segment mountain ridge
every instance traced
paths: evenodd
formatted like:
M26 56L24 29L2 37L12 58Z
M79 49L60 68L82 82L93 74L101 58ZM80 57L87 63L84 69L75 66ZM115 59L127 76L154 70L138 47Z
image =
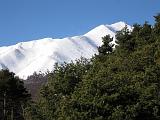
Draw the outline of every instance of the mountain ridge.
M26 42L21 42L14 45L8 46L0 47L0 69L8 69L13 72L18 76L26 80L27 76L31 75L35 72L40 72L44 73L44 72L53 70L54 65L56 62L61 63L65 62L69 62L72 60L78 59L81 57L90 58L99 51L96 50L98 46L102 45L102 39L100 39L106 35L109 35L114 38L112 43L115 44L115 37L116 31L118 31L125 27L126 24L129 30L132 27L123 22L118 22L110 25L101 25L91 30L90 31L83 35L68 37L61 39L46 38L42 39L34 40Z

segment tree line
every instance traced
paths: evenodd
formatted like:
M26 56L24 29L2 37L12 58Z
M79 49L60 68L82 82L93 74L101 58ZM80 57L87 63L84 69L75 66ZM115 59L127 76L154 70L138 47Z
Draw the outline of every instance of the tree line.
M4 70L0 71L0 103L2 107L0 109L0 117L9 120L19 120L23 119L30 120L160 120L160 14L154 16L155 20L154 26L146 22L142 25L138 24L133 24L133 30L129 31L126 27L120 31L117 32L116 37L116 43L115 50L110 42L114 39L107 35L102 38L103 44L102 46L98 47L98 54L89 59L82 58L73 62L61 64L55 64L54 70L43 77L48 80L40 89L36 101L29 100L30 96L26 91L21 80L14 76L14 74ZM30 78L39 79L41 77L30 77Z

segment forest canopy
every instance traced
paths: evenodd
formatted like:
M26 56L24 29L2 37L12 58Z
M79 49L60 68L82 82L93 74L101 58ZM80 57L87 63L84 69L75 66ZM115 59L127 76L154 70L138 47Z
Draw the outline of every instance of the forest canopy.
M25 119L28 120L160 120L160 14L156 15L158 16L154 16L155 20L155 25L150 25L147 21L143 25L137 24L133 24L133 30L129 31L126 27L120 31L117 32L116 36L116 40L117 44L114 50L113 45L109 43L114 39L107 35L102 38L103 44L102 46L98 47L99 54L96 55L90 60L83 58L74 62L61 64L56 64L55 68L52 72L47 74L47 82L40 90L38 98L28 106L25 110Z

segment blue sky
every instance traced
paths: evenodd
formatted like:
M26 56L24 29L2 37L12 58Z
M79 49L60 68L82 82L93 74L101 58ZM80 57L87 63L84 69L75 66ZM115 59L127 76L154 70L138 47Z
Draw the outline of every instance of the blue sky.
M155 22L153 16L160 12L160 0L0 0L0 46L11 45L17 43L21 41L26 41L43 38L47 37L58 38L62 38L64 37L83 34L95 27L101 24L109 24L120 21L124 21L129 24L138 23L142 24L145 20L152 24Z

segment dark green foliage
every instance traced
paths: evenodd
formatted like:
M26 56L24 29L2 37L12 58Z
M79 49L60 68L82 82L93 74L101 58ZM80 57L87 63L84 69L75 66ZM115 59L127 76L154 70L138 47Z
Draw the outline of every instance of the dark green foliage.
M14 76L14 73L10 72L7 70L1 70L0 73L0 119L9 120L24 120L24 113L26 105L30 97L30 96L24 87L23 81L22 81L17 77Z
M159 36L160 34L160 12L157 16L153 16L155 17L155 22L156 20L154 31L156 34L157 35Z
M113 37L112 39L109 35L106 36L102 38L103 45L98 48L99 55L105 55L109 53L113 52L113 46L115 46L109 43L113 41Z
M35 118L35 116L38 116L37 120L52 120L58 118L61 113L61 108L63 108L64 101L68 100L70 97L70 96L74 91L80 82L82 81L83 77L88 71L91 65L89 61L87 59L81 58L82 59L78 60L74 63L72 62L68 64L67 63L61 64L63 65L56 64L53 72L49 73L49 77L48 84L44 86L40 92L41 92L41 97L42 97L38 102L38 106L40 106L36 108L36 110L37 112L32 115L34 115L33 118ZM33 112L34 110L35 112L35 108L32 108L31 106L31 116Z
M49 80L47 85L45 85L41 91L41 95L40 100L33 106L31 108L30 112L33 120L160 120L160 42L159 31L160 19L159 15L154 18L156 18L156 22L154 26L149 25L146 21L143 25L134 24L133 31L129 31L126 26L122 31L118 32L116 36L117 40L117 45L115 50L112 49L113 46L110 43L113 39L108 36L103 37L103 45L98 48L99 54L92 58L91 63L85 60L81 60L74 63L65 64L61 65L56 65L54 71L50 75Z
M49 84L50 86L54 86L54 91L56 94L69 95L74 92L75 87L79 84L77 83L81 82L83 75L87 72L90 67L90 65L88 61L86 59L82 58L81 60L77 60L76 63L70 62L72 63L66 64L68 63L65 63L61 65L56 64L55 66L55 70L50 74L49 79Z
M126 25L122 30L117 32L116 36L118 47L117 45L117 49L120 48L118 49L123 50L119 52L126 52L133 51L135 47L135 39L133 39L131 34L130 33L130 32L127 27Z

